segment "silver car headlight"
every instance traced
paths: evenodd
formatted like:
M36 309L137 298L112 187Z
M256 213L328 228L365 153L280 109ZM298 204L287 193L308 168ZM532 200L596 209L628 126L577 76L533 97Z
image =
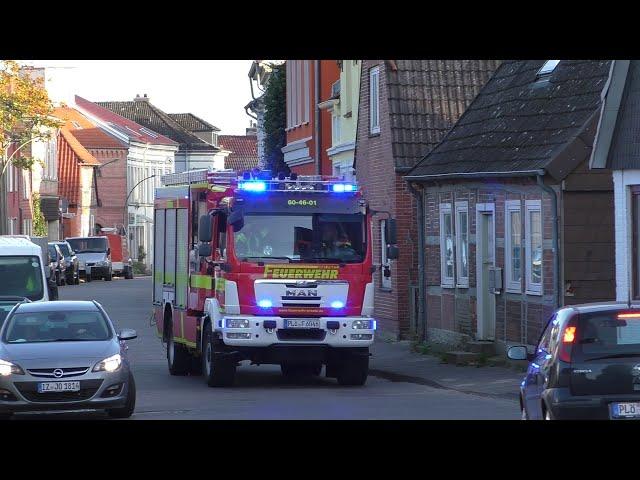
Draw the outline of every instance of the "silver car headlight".
M21 367L5 360L0 359L0 376L8 376L12 374L21 375L25 374Z
M101 371L112 372L119 370L122 364L122 357L119 353L109 357L97 363L94 367L92 371L97 372Z

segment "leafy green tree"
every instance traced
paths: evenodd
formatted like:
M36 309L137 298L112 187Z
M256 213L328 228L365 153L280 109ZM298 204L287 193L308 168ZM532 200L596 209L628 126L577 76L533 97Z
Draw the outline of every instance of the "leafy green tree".
M264 139L266 168L271 170L275 174L282 172L289 174L290 170L284 161L284 155L281 150L286 144L286 73L285 64L280 65L272 65L272 72L264 96L264 104L265 108L264 121L265 141Z
M33 192L32 197L33 208L32 211L33 221L33 235L40 237L44 237L48 236L48 226L43 214L40 208L40 196L38 192Z

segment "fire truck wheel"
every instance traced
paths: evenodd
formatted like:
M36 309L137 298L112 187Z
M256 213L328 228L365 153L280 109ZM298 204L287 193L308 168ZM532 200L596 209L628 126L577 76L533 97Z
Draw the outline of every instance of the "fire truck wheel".
M232 386L234 382L236 370L236 362L218 358L217 359L215 354L218 348L219 348L212 337L210 328L206 327L204 331L202 362L202 371L209 387L225 387Z
M182 345L175 343L173 335L172 323L169 323L167 335L167 358L169 370L171 375L186 375L189 371L191 357L186 348Z
M361 386L365 384L368 376L368 368L369 360L368 356L347 356L343 361L344 363L338 367L337 378L339 384L347 386Z
M281 371L284 376L289 377L316 376L320 375L322 368L322 363L309 365L288 363L281 363Z

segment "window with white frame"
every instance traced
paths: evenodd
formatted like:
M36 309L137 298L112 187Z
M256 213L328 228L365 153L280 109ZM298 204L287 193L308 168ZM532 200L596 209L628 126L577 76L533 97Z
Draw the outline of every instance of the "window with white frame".
M23 199L29 199L31 195L30 186L31 188L30 181L30 176L28 171L22 171L22 180L24 188L23 189Z
M519 200L510 200L505 203L505 291L513 293L522 293L522 230L521 205Z
M525 205L526 209L525 216L525 228L526 272L526 293L534 295L542 295L543 257L543 249L542 226L541 204L540 200L527 200Z
M22 224L22 234L31 236L32 234L32 220L30 219L23 219Z
M387 256L386 224L388 222L385 220L380 220L380 234L381 242L380 240L381 252L381 284L382 288L388 289L392 289L392 284L391 277L385 276L385 267L390 267L390 262Z
M454 238L452 208L450 203L440 204L440 240L441 262L441 286L451 288L455 286L454 242Z
M338 145L340 142L341 133L340 116L339 112L336 112L332 117L332 145Z
M289 60L286 64L286 85L287 91L286 95L287 113L287 128L291 129L309 121L310 109L310 60Z
M370 111L370 133L375 134L380 133L379 97L379 90L380 66L372 67L369 75L370 79L370 93L369 97Z
M8 228L10 236L11 235L15 235L19 233L18 230L18 218L14 217L8 219L8 224L9 228Z
M8 177L7 185L7 190L8 192L12 192L16 191L15 172L15 167L10 163L7 170L7 179Z
M457 287L469 288L469 239L468 202L464 201L462 202L456 202L455 207L456 214L455 219L456 247L457 254L456 259Z

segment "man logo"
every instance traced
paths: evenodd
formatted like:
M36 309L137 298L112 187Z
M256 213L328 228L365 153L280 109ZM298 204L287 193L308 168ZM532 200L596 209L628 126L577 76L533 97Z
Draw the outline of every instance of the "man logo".
M299 289L301 290L286 290L286 296L289 297L317 297L318 295L318 291L316 290L311 289L305 290Z

